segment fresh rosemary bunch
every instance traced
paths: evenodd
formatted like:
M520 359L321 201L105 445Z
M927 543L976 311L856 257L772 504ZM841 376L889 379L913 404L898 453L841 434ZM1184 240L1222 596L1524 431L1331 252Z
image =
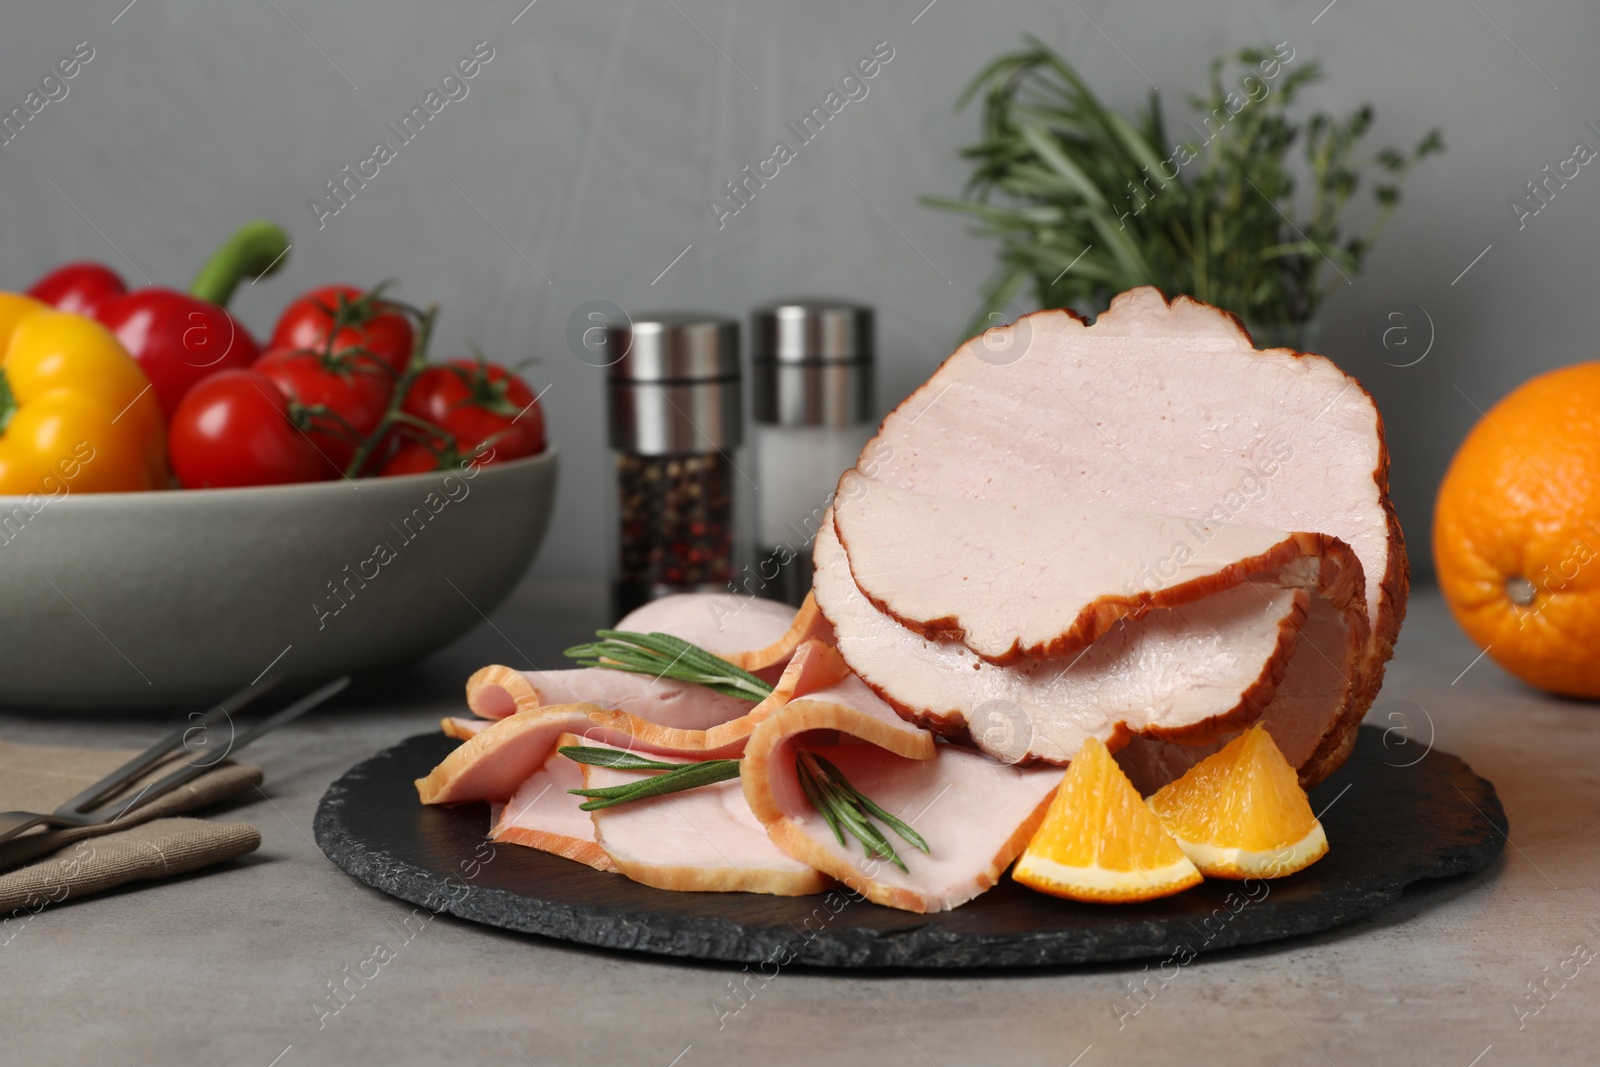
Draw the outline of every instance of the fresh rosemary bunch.
M563 655L576 659L581 666L609 668L699 684L722 695L758 702L772 693L773 687L756 676L679 638L657 632L648 634L600 629L596 635L600 640L567 649Z
M846 846L846 830L861 842L868 857L883 857L904 872L908 868L888 840L871 820L875 818L887 824L902 839L925 853L930 852L926 841L906 823L886 811L854 787L835 765L818 754L801 750L796 754L796 772L803 791L832 830L841 846Z
M740 759L720 759L687 763L673 763L648 759L627 751L591 746L564 746L558 749L559 753L579 763L625 770L646 770L663 772L630 783L595 789L571 789L569 793L592 798L580 806L581 810L591 811L629 802L696 788L736 778L740 775Z
M982 140L962 151L975 167L962 199L925 197L925 204L969 214L1001 241L999 270L987 285L974 330L989 326L1029 284L1038 305L1098 313L1116 292L1151 283L1171 296L1184 293L1240 314L1252 328L1288 331L1310 319L1334 284L1357 276L1375 237L1400 198L1398 180L1421 159L1444 149L1439 131L1431 131L1409 155L1389 147L1362 158L1356 150L1374 115L1366 105L1343 120L1318 112L1301 124L1286 113L1301 88L1321 76L1318 64L1295 60L1287 44L1270 53L1246 48L1231 59L1242 67L1225 82L1226 56L1212 62L1209 95L1189 97L1198 112L1179 141L1169 137L1156 93L1135 123L1099 101L1072 65L1031 35L1026 49L997 58L975 78L957 105L983 97ZM1379 167L1376 220L1366 234L1347 235L1339 219L1370 165ZM1310 214L1298 212L1290 148L1302 143L1310 189Z

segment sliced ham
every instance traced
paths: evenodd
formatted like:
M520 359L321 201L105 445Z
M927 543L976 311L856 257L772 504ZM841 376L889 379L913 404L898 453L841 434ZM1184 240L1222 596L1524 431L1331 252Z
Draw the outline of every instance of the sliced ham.
M746 749L741 781L750 807L773 841L788 855L843 882L876 903L919 913L956 907L994 885L1036 829L1062 772L1054 767L1022 768L1004 765L978 753L934 741L933 735L909 724L856 677L848 675L833 685L790 702L759 724ZM867 857L859 842L848 836L843 847L801 790L794 766L799 749L813 750L833 762L854 786L918 831L931 847L926 855L886 831L908 870L903 872L885 860Z
M574 703L587 703L628 713L646 721L671 728L705 730L750 712L753 702L725 696L697 684L599 667L544 671L519 671L495 664L475 672L467 683L467 702L472 711L486 719L497 719L541 706Z
M467 682L467 705L477 715L490 721L546 705L586 703L622 711L649 722L678 729L706 730L748 714L753 702L726 696L691 683L601 668L522 671L496 664L476 671ZM650 603L625 616L614 629L666 633L696 644L776 685L796 648L810 638L832 642L831 629L809 596L798 611L775 602L722 594L691 593L670 596ZM445 734L463 739L481 728L465 718L442 722Z
M831 631L809 595L797 611L775 601L727 593L685 593L664 597L639 607L619 621L613 629L640 632L662 632L681 638L773 683L796 649L807 640L817 639L832 643Z
M921 715L898 695L905 675L884 658L884 633L857 609L861 600L903 631L975 654L993 666L1060 657L1087 643L1088 656L1118 618L1203 593L1198 602L1161 609L1189 616L1288 549L1317 562L1289 582L1267 575L1254 579L1315 592L1295 627L1315 618L1319 633L1253 660L1262 668L1254 699L1259 711L1303 756L1301 780L1315 783L1341 763L1378 688L1403 614L1407 581L1405 554L1387 491L1388 462L1379 416L1369 394L1328 360L1285 350L1258 351L1233 316L1184 297L1169 303L1154 288L1122 293L1092 327L1068 312L1040 312L1007 327L1015 360L998 364L987 347L964 346L890 416L859 459L853 497L839 493L844 565L856 597L818 556L817 597L848 663L906 714ZM1165 676L1189 677L1207 669L1196 649L1154 666ZM1226 717L1176 740L1210 743ZM891 533L894 516L913 515L920 506L922 523ZM1053 525L1021 542L1020 527L1041 518ZM1182 763L1184 756L1154 753L1147 764ZM995 599L960 596L975 581ZM1281 706L1263 700L1292 678ZM984 520L1001 529L987 537Z
M1341 719L1336 715L1330 720L1328 709L1336 707L1353 692L1351 673L1365 652L1358 628L1350 627L1328 600L1314 599L1297 639L1299 651L1290 661L1283 678L1259 719L1292 766L1315 770L1333 761L1343 740ZM1233 730L1206 744L1180 745L1135 736L1116 756L1135 786L1148 795L1176 778L1238 735Z
M615 872L617 867L596 841L594 824L589 812L580 809L585 798L569 793L571 789L583 788L584 778L580 765L553 750L541 768L533 773L492 816L490 838L495 841L531 847L575 860L602 871ZM588 744L584 738L571 734L564 734L557 738L556 747Z
M832 685L847 671L834 648L811 641L792 657L772 694L739 718L702 731L665 726L623 712L583 703L531 707L493 722L472 734L416 785L423 804L509 799L527 779L542 767L564 732L588 738L587 743L610 744L653 753L678 754L700 758L738 757L756 724L791 698Z
M796 616L795 608L781 602L726 593L701 592L669 595L648 602L624 616L611 629L646 633L661 632L676 636L724 659L773 645L788 632Z
M585 704L555 705L499 720L474 734L455 749L425 777L415 781L423 804L455 803L478 800L506 801L515 795L523 783L543 767L563 734L571 733L597 741L644 747L633 734L637 720L620 713Z
M696 892L744 892L791 896L819 893L833 881L807 864L791 857L774 843L752 813L738 779L592 811L593 838L615 868L632 880L658 888ZM638 780L647 773L584 765L580 768L587 788L605 788ZM668 757L665 762L692 762Z
M492 723L491 719L452 716L441 719L440 724L441 730L446 736L456 740L467 740Z
M994 500L922 493L866 478L854 469L841 476L833 510L834 526L857 587L877 608L924 637L958 640L984 660L1000 665L1076 654L1129 616L1136 618L1151 610L1191 603L1249 580L1315 587L1307 578L1327 555L1348 557L1330 538L1188 519L1059 498Z
M830 523L824 521L814 544L816 596L837 632L840 652L861 678L901 713L949 737L966 740L1007 763L1036 759L1065 764L1091 734L1116 749L1132 735L1200 744L1248 725L1263 713L1289 667L1312 596L1302 589L1245 583L1181 608L1155 610L1119 625L1072 658L1001 667L983 660L959 641L926 639L875 608L853 581L848 561ZM1356 624L1364 621L1355 596Z

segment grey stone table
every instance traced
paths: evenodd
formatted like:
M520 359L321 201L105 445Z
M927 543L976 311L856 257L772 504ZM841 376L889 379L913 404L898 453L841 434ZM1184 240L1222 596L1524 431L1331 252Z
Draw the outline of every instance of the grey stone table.
M1496 783L1511 822L1511 845L1489 870L1460 884L1426 883L1371 919L1308 939L1205 956L1162 979L1138 966L955 975L833 974L788 970L765 982L734 969L589 950L429 916L344 877L313 845L310 828L319 796L349 765L458 708L465 675L484 663L553 665L563 644L603 621L598 587L529 582L487 623L415 669L359 684L344 701L253 748L268 782L225 814L260 826L265 844L249 859L206 873L47 909L10 932L0 955L0 1064L247 1065L454 1063L664 1067L804 1063L897 1065L1026 1064L1398 1064L1452 1067L1595 1062L1600 1022L1600 924L1600 707L1539 696L1502 673L1459 634L1435 593L1419 593L1371 722L1405 727L1420 756L1429 736ZM152 719L31 712L0 713L0 737L24 741L137 747L156 732ZM342 1001L330 991L354 971L373 976Z

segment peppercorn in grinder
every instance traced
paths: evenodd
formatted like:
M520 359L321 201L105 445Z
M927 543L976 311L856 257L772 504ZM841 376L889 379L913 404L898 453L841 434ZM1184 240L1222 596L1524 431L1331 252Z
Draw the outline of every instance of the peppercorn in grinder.
M738 458L743 439L738 322L708 313L666 312L639 315L607 327L608 351L622 354L610 368L608 383L609 433L616 481L612 581L613 619L656 597L690 591L728 591L735 576L739 484L746 479Z

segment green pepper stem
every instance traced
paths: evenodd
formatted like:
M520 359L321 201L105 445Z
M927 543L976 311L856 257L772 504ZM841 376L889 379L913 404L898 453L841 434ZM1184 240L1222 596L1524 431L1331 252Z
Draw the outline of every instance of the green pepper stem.
M255 220L240 227L203 265L188 288L190 295L224 308L241 281L248 277L259 278L276 272L283 265L290 243L287 233L275 223L264 220Z

